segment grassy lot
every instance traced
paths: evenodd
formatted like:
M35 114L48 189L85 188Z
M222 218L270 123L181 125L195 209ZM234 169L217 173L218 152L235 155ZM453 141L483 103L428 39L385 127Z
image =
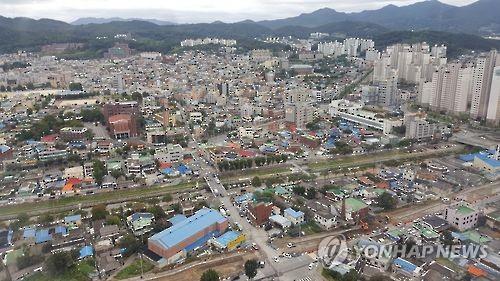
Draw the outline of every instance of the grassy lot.
M41 272L34 273L34 274L24 279L26 281L86 281L91 280L88 275L90 273L95 271L93 259L89 259L79 263L64 274L60 276L49 276Z
M193 182L187 183L188 182L170 186L159 186L139 188L123 189L89 195L82 195L72 196L64 198L51 200L47 200L34 203L25 203L13 205L9 205L0 207L0 218L6 218L17 215L20 213L25 213L32 214L57 211L62 211L66 209L76 208L80 203L82 207L88 207L99 204L104 203L122 202L142 198L158 196L177 191L195 187L197 183Z
M117 275L114 277L119 280L135 277L141 275L141 261L138 259L128 266L124 268L119 272L118 271ZM155 266L149 262L145 260L143 260L142 264L143 272L145 273L152 270Z
M451 153L457 153L463 150L461 146L457 146L444 150L440 150L409 153L403 150L394 150L366 155L358 156L348 156L337 159L308 164L308 166L312 172L316 172L329 169L335 169L361 166L360 167L376 163L381 163L387 161L398 161L419 160L427 158L434 157L441 155L448 155Z
M310 221L308 222L302 226L301 227L301 231L302 231L306 234L304 235L309 235L322 232L323 230L321 227L314 222L312 221Z
M241 178L247 178L251 180L252 178L257 176L263 179L267 177L273 177L279 174L291 173L290 169L291 165L289 166L271 167L267 167L248 170L242 171L234 171L221 175L220 178L223 183L232 182Z
M457 272L464 270L465 269L458 266L458 265L451 261L446 258L438 258L436 261L436 262L453 270Z

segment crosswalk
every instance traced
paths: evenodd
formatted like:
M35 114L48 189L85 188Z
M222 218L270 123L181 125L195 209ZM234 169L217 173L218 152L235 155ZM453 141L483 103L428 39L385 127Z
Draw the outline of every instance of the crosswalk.
M307 276L308 277L305 277L301 279L295 280L296 281L313 281L312 278Z

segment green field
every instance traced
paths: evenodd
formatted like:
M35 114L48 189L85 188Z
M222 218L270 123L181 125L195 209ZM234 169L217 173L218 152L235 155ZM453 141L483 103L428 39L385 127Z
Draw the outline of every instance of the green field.
M59 276L49 276L41 272L34 273L34 274L24 279L24 280L29 281L87 281L91 280L89 274L95 271L94 263L94 259L89 259L82 261L71 268L65 273Z
M277 167L266 167L249 170L225 173L219 177L224 183L237 181L238 179L245 178L251 179L257 176L261 178L272 177L281 174L291 173L290 169L291 165L284 167L283 166Z
M322 232L323 230L319 225L312 221L307 223L302 226L301 227L301 231L302 231L307 235L309 235Z
M116 274L115 278L119 280L126 279L134 277L141 275L141 272L145 273L151 271L154 267L154 265L147 261L143 259L142 263L142 272L141 270L141 261L139 260L134 261L133 263L126 267Z
M331 160L308 164L308 166L312 172L317 172L325 170L358 167L366 167L366 166L393 160L398 161L421 160L427 158L435 157L441 155L448 155L462 151L462 146L456 146L445 150L441 150L409 153L403 150L393 150L391 151L358 156L349 156Z
M25 203L13 205L9 205L0 207L0 218L7 218L14 217L20 213L35 214L50 212L55 212L73 209L75 209L81 206L83 208L92 206L103 203L112 203L128 201L145 198L159 196L169 193L196 187L196 182L186 182L170 186L160 186L123 189L89 195L80 195L51 200L47 200L33 203ZM201 188L204 184L199 184Z

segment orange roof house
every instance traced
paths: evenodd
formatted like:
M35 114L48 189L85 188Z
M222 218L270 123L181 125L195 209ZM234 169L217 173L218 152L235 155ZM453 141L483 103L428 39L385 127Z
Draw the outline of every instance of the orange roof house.
M468 268L468 273L469 273L475 277L485 277L486 275L485 271L473 265L470 265Z

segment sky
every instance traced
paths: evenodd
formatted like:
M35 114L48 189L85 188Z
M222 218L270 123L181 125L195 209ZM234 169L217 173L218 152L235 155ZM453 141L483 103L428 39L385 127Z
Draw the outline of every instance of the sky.
M84 17L100 17L107 18L111 17L157 19L180 23L212 22L218 20L226 22L233 22L247 19L258 20L283 18L290 17L327 7L344 12L355 12L380 8L386 5L391 4L402 6L421 1L420 0L307 0L0 0L0 15L10 17L50 18L69 22ZM457 6L468 5L476 0L441 0L441 2Z

